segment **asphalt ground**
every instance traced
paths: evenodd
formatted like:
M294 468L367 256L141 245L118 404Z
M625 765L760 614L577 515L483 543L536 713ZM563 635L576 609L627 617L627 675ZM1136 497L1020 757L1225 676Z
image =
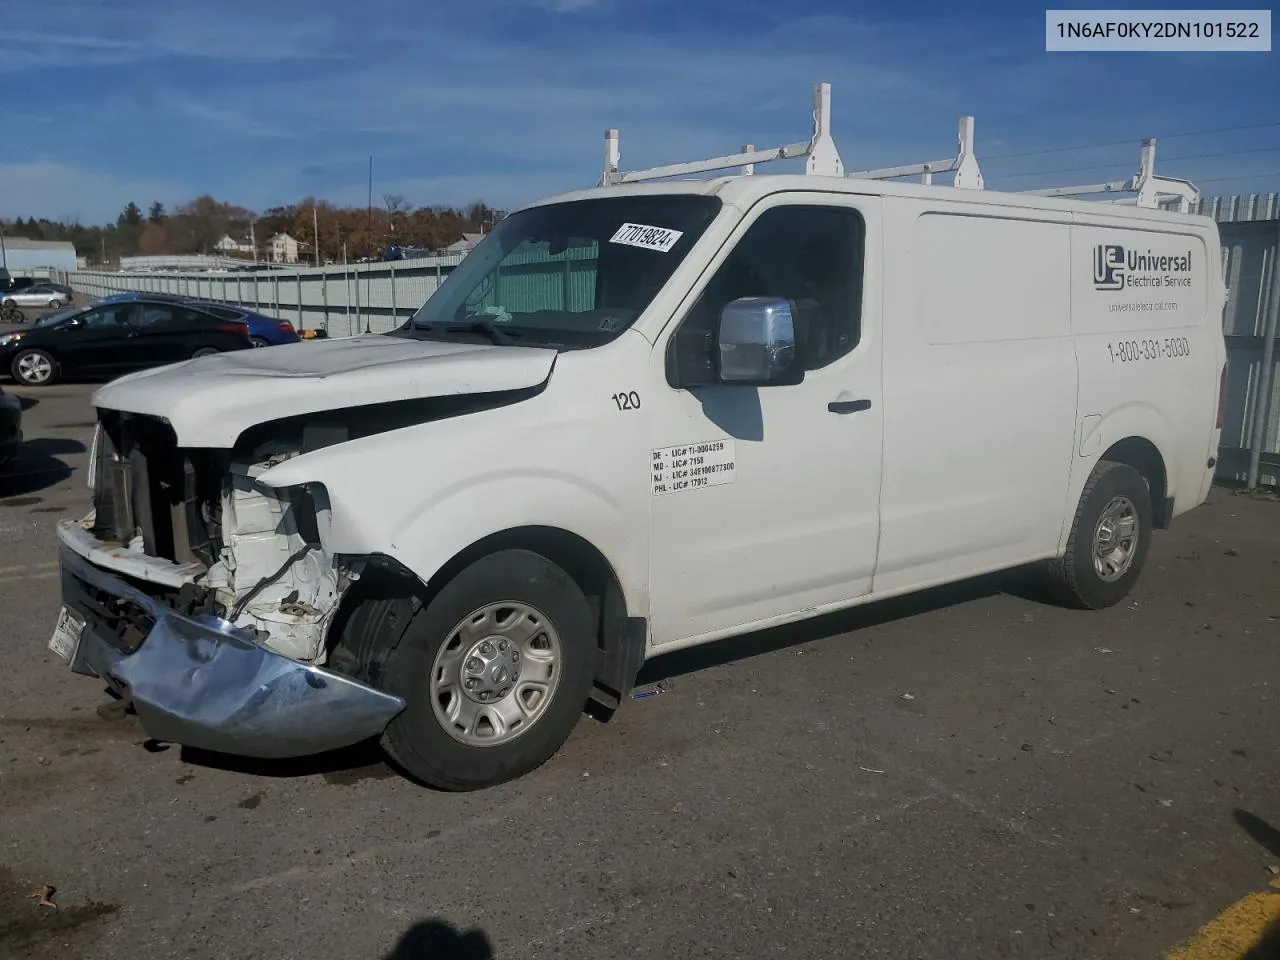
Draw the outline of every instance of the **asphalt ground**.
M149 742L133 717L105 719L95 709L107 701L97 680L74 676L45 648L59 607L53 526L89 509L84 473L92 427L88 384L33 390L4 386L26 400L27 453L0 487L0 957L114 960L149 958L660 958L1097 958L1260 959L1280 955L1276 879L1280 866L1280 502L1224 490L1156 538L1143 579L1129 601L1105 612L1070 612L1040 603L1023 576L994 577L659 659L647 665L642 693L606 725L585 718L556 759L523 780L480 793L450 796L413 786L363 748L298 763L248 763Z

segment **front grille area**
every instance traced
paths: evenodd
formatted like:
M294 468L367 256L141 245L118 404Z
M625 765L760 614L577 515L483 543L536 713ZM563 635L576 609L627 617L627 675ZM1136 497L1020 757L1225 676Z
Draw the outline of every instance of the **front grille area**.
M121 652L132 653L138 648L154 626L156 620L142 605L133 600L117 597L85 581L64 567L62 574L63 600L83 615L93 632Z
M140 534L146 555L182 562L197 560L211 566L220 547L218 523L222 476L226 473L217 451L179 449L171 426L157 418L114 411L101 411L102 439L94 485L95 526L92 533L101 540L129 545Z

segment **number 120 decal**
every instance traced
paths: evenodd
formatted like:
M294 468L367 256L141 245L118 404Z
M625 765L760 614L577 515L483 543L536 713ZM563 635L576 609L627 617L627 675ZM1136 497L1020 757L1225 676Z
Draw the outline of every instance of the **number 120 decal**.
M619 411L640 409L641 403L639 394L635 391L616 393L611 398L615 403Z

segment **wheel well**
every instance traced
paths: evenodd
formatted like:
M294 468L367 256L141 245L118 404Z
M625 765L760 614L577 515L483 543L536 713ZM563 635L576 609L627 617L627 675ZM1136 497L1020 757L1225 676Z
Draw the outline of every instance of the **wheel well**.
M606 721L631 690L645 654L646 620L628 616L624 596L612 566L596 547L578 535L554 527L530 526L498 532L469 545L446 563L425 583L389 558L377 557L345 599L330 631L331 654L335 667L359 679L378 680L380 654L400 638L374 636L390 629L402 632L413 612L429 604L442 587L474 561L501 550L519 549L537 553L566 571L587 597L597 629L597 641L600 651L596 680L589 708L595 718Z
M1137 470L1146 480L1152 501L1154 525L1158 528L1167 528L1170 522L1171 506L1167 501L1167 473L1164 461L1157 447L1145 438L1134 436L1119 441L1111 446L1102 456L1102 460L1126 464Z

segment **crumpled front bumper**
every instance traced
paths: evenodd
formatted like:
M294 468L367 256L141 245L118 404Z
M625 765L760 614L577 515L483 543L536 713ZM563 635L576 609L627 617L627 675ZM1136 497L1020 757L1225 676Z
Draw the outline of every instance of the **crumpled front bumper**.
M131 701L147 734L155 740L258 759L306 756L351 745L379 734L405 705L403 700L334 673L278 655L247 638L227 621L213 616L190 617L179 614L126 581L88 562L63 542L60 551L63 602L87 621L71 666L76 673L99 677ZM132 651L118 626L124 618L135 624L153 624Z

